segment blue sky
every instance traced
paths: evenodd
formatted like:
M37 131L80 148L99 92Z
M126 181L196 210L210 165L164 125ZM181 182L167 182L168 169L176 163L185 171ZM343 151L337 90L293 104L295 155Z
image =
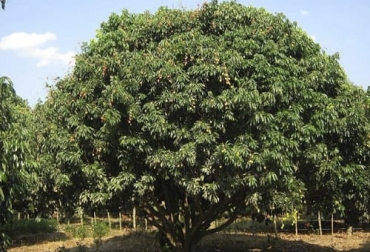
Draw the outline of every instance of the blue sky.
M62 77L73 68L73 55L79 52L82 42L87 42L94 38L101 22L106 21L111 13L120 13L123 8L132 13L139 13L148 10L153 13L161 6L176 8L196 9L200 6L205 0L149 0L145 1L95 0L8 0L5 11L0 11L0 76L8 76L13 80L14 86L18 95L28 100L30 105L34 105L39 99L44 100L47 92L46 83L53 84L56 77ZM237 2L258 7L262 7L272 13L283 13L292 21L296 21L301 28L318 43L329 54L339 52L341 57L340 61L350 80L356 85L366 89L370 84L370 1L362 0L323 0L319 1L303 0L238 0Z

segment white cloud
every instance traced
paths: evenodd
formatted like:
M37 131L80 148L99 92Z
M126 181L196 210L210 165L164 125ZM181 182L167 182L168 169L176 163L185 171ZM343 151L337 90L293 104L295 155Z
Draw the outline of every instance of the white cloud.
M309 16L309 12L305 10L302 10L300 11L301 15L307 16L308 14Z
M51 41L56 40L56 35L50 32L44 33L34 33L16 32L4 37L0 39L0 50L11 50L17 53L17 55L24 57L36 58L39 62L37 64L38 67L46 66L52 63L74 64L73 56L75 55L73 52L61 53L58 48L49 46L44 46L47 42Z

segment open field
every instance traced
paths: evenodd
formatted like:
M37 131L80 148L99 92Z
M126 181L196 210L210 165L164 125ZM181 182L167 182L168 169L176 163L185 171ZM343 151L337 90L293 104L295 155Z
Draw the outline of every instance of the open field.
M270 234L264 233L250 234L252 233L229 233L225 232L206 237L199 245L199 252L214 252L277 251L293 252L298 251L303 252L307 251L322 252L333 251L366 252L370 251L370 232L357 231L348 239L346 232L339 232L332 235L323 235L322 237L314 234L302 234L297 237L293 234L280 233L280 239L274 239ZM65 251L74 252L86 251L121 252L160 252L159 248L156 242L154 233L146 232L133 232L126 229L121 231L117 230L112 230L108 236L103 239L101 246L97 249L95 244L93 238L78 239L69 237L65 232L56 232L48 234L29 235L15 241L15 245L8 252L61 252Z

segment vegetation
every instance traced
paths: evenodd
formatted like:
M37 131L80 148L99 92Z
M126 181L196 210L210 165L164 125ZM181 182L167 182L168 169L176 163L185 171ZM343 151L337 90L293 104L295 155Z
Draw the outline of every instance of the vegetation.
M42 233L51 233L57 230L57 222L53 219L32 219L28 220L17 220L15 221L10 229L10 233L12 237L16 237L24 235L28 235Z
M288 213L298 223L298 212L333 214L344 217L349 225L356 224L360 216L369 212L369 192L370 188L368 104L369 100L364 91L351 84L339 64L337 54L328 55L294 23L281 14L273 15L264 10L244 6L235 2L218 3L214 0L193 11L160 8L156 13L131 14L126 11L111 15L108 21L102 24L95 39L84 45L72 73L60 80L51 88L46 101L31 111L15 94L8 79L2 78L1 115L1 140L0 207L5 207L0 224L10 222L12 205L34 217L57 215L67 222L75 214L81 216L103 209L125 209L134 207L159 231L158 238L162 248L172 251L194 252L202 238L226 228L241 215ZM95 224L94 229L98 242L106 230L104 224ZM24 191L21 200L17 200L17 193ZM86 235L86 230L81 230L76 233ZM13 185L9 187L10 175ZM215 220L224 220L214 225Z
M1 6L4 11L5 8L6 0L1 0Z
M30 114L29 109L25 102L18 97L13 89L13 85L10 79L6 77L1 77L0 80L0 251L3 251L10 243L9 237L5 232L6 226L12 223L12 219L13 207L22 191L24 192L25 186L27 182L27 178L25 170L26 162L26 157L29 152L29 133L26 127L28 114Z

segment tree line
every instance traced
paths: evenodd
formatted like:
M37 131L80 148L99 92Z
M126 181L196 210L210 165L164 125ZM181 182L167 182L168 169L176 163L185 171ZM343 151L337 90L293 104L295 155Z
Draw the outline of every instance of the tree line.
M355 225L361 216L369 211L370 172L369 165L369 98L365 91L351 83L339 63L339 55L327 55L296 23L290 21L282 14L273 15L264 10L231 2L212 1L195 10L178 10L161 7L156 13L132 14L124 10L119 14L112 14L107 21L102 23L94 39L83 45L73 71L50 86L47 99L32 108L16 95L9 78L1 77L0 124L0 210L0 243L5 248L7 237L2 228L10 221L13 210L29 212L33 216L51 216L56 210L68 219L79 209L86 211L103 207L113 209L137 207L150 224L158 228L162 247L174 251L196 251L196 246L203 237L223 229L244 213L259 211L276 212L296 212L332 214L345 219L347 225ZM226 221L215 227L211 225L215 220L227 216Z

